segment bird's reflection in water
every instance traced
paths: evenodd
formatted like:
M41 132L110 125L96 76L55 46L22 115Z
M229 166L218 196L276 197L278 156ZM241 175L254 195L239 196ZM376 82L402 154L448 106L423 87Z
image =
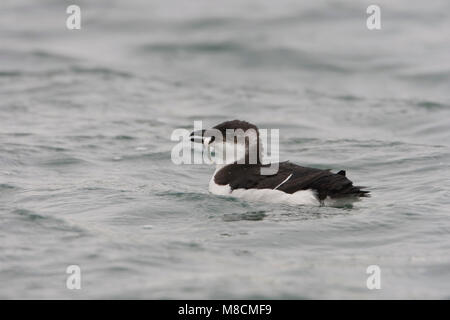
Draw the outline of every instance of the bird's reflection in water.
M265 211L251 211L253 212L239 213L223 214L223 221L229 222L236 221L240 221L244 220L251 221L260 221L264 219L267 215L266 215Z

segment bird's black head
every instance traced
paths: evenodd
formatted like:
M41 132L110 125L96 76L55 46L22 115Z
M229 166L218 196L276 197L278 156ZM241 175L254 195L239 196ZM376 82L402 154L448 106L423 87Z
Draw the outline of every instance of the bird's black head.
M259 135L258 129L255 125L250 123L246 121L236 120L232 120L230 121L226 121L219 124L213 127L213 128L218 130L223 134L221 135L226 136L227 129L228 130L232 130L234 131L239 129L245 132L249 130L253 130L255 132Z
M250 123L246 121L236 120L232 120L230 121L226 121L219 124L210 129L206 129L195 131L190 134L191 140L194 142L205 143L205 140L209 144L213 142L224 141L226 140L227 135L233 135L238 137L244 133L248 136L250 136L253 134L256 139L259 140L259 133L258 129L255 125Z
M194 131L190 135L192 140L190 141L202 143L207 146L213 146L215 150L223 151L223 154L232 153L229 151L224 152L226 150L238 150L244 155L246 160L245 163L252 163L251 159L255 159L255 163L259 163L261 159L261 148L259 138L259 133L258 129L255 125L245 121L235 120L222 122L210 129Z

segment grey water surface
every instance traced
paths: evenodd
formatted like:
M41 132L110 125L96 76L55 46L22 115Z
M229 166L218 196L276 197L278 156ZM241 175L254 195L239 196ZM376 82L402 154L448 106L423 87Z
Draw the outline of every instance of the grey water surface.
M347 299L450 298L450 1L380 1L382 30L368 30L366 25L368 1L276 1L272 0L192 1L110 1L2 0L0 4L0 298L48 299L131 298L246 298L295 299L302 298ZM250 202L208 194L208 182L215 168L205 165L176 165L171 162L172 131L179 128L190 130L197 119L209 126L231 119L249 120L262 128L280 128L280 159L323 169L346 170L351 181L369 187L373 196L348 207L314 207ZM81 6L82 30L66 29L66 7L72 3ZM66 267L77 264L81 268L82 290L66 289ZM381 290L369 290L366 285L368 265L378 265L381 270Z

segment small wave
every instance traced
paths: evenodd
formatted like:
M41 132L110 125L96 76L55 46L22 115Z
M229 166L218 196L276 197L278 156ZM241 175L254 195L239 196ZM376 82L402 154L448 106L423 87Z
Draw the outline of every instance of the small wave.
M134 75L128 72L116 70L110 68L102 67L90 67L72 66L70 69L71 72L82 74L95 74L105 76L117 76L127 78L132 78Z
M120 155L115 157L117 162L117 160L122 160L129 161L146 159L159 160L166 160L170 159L170 152L153 152L149 153L137 152L139 153L132 154Z
M179 24L179 28L182 30L191 29L203 29L207 28L209 30L212 28L216 29L225 27L230 26L236 26L236 24L244 22L244 20L236 18L226 17L216 17L210 18L206 17L204 18L199 18L192 20L184 21Z
M415 103L416 106L427 109L431 110L438 109L449 108L449 105L433 101L419 101Z
M50 60L53 62L56 61L68 62L69 61L78 61L78 59L76 58L61 54L48 51L38 50L34 50L36 51L31 51L31 55L38 58L42 58Z
M114 137L114 139L119 140L134 140L135 138L135 137L127 135L118 135Z
M1 135L9 136L14 137L26 137L34 135L32 133L24 132L14 132L12 133L8 133L0 134Z
M102 134L95 134L91 135L76 135L66 136L65 138L70 140L80 142L78 141L97 140L134 140L137 138L136 137L129 135L124 134L120 135L110 136Z
M62 231L65 233L65 237L70 237L74 235L66 233L75 233L76 238L87 235L86 230L82 229L78 225L74 225L65 220L57 218L52 216L48 216L42 215L30 210L21 208L16 209L12 210L12 214L26 221L33 223L34 226L44 227L45 229L49 229L58 231Z
M186 192L158 192L160 193L156 193L156 195L164 197L176 198L182 200L202 200L207 199L209 198L209 194L204 193Z
M6 191L10 190L14 190L18 189L17 187L9 184L0 184L0 190Z
M61 166L74 165L79 164L87 162L86 161L79 158L73 157L67 156L69 157L55 158L47 160L42 163L45 166Z
M16 209L12 211L15 214L23 217L26 219L33 221L38 220L42 220L47 218L43 216L33 212L29 210L23 209Z
M242 51L244 50L243 46L237 42L229 41L224 41L220 42L208 42L186 43L169 43L171 42L163 43L165 42L145 45L140 48L140 51L147 52L174 53L186 52L197 53L205 52L208 53L213 53L215 52L220 53Z
M55 62L55 61L62 62L78 61L80 59L66 55L49 51L41 50L33 50L27 51L6 49L2 48L0 51L0 56L6 59L11 58L15 60L26 59L46 60L50 61Z
M23 72L19 71L16 71L13 70L9 71L0 71L0 77L17 77L23 75Z
M450 78L450 70L438 70L434 71L414 73L411 73L399 75L398 78L410 81L422 83L437 84L441 84L445 82L448 82Z
M336 64L338 60L326 55L321 56L313 55L297 49L285 47L277 47L261 48L256 46L252 46L248 43L226 40L224 41L208 41L187 43L171 42L164 42L148 44L137 48L140 53L159 53L165 55L194 54L192 55L205 54L223 55L236 58L238 63L249 68L262 66L267 67L281 67L303 69L318 71L327 71L341 73L348 73L353 71L349 65ZM329 63L334 60L336 63Z
M335 97L336 99L344 101L351 102L363 101L365 99L363 98L358 96L352 95L346 94L348 95L339 95Z

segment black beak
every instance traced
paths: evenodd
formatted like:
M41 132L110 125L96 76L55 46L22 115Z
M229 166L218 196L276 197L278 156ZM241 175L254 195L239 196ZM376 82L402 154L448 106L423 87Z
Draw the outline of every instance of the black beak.
M210 137L209 144L210 144L215 141L215 136L211 134L211 132L208 133L208 130L202 129L204 130L201 130L195 131L190 134L191 140L193 142L202 143L203 145L204 141L205 136L206 137Z
M194 131L190 134L191 140L192 142L201 143L203 144L203 141L204 135L206 131L205 129L201 130Z

